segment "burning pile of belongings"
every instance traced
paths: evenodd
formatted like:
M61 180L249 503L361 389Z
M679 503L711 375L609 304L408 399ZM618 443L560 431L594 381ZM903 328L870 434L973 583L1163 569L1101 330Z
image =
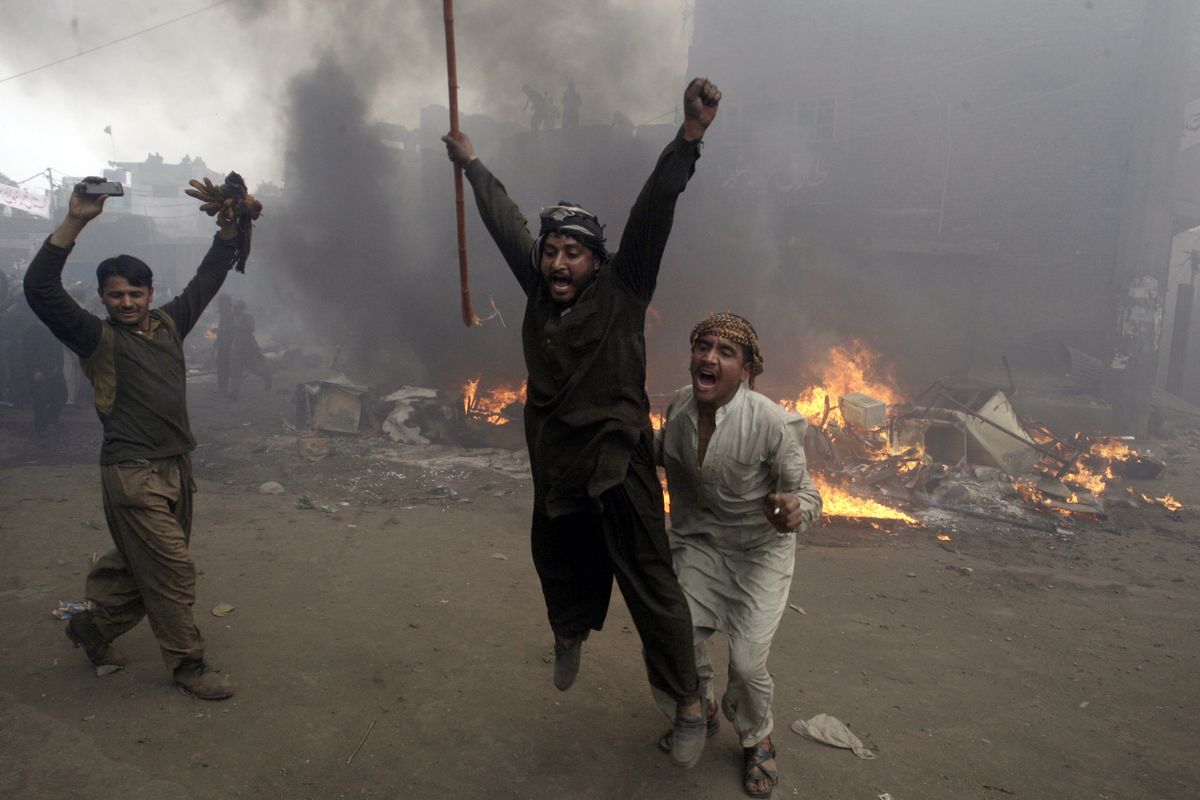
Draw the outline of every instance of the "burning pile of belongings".
M1046 425L1019 417L1007 393L996 389L963 389L936 383L909 401L905 399L872 353L858 342L831 349L817 381L797 397L778 401L810 421L805 446L810 472L824 500L823 523L893 530L905 527L940 527L957 515L1060 534L1077 523L1103 523L1113 506L1155 506L1175 515L1183 505L1167 492L1144 492L1128 482L1159 477L1165 462L1125 437L1076 433L1064 439ZM371 390L340 377L300 385L297 389L297 426L327 432L383 434L399 444L438 444L523 450L525 385L487 385L479 376L450 391L406 386L378 399ZM651 414L655 427L661 426L662 416Z
M811 387L794 400L781 401L784 406L804 415L811 422L805 445L810 470L824 500L824 522L863 525L889 530L902 526L922 526L922 517L936 517L936 510L1055 533L1075 522L1101 522L1113 506L1158 506L1174 514L1183 507L1171 494L1143 493L1124 481L1159 477L1166 464L1148 451L1136 449L1127 437L1076 434L1063 439L1044 425L1019 418L1005 392L994 389L959 389L936 383L911 401L904 401L887 384L871 380L873 364L870 355L858 345L834 349L822 385Z
M298 384L295 394L296 411L295 428L324 433L359 434L384 434L394 442L411 445L452 444L469 447L489 447L518 450L525 446L522 418L526 388L505 386L482 389L480 376L470 380L457 391L403 386L381 397L371 387L354 384L342 374L328 378Z

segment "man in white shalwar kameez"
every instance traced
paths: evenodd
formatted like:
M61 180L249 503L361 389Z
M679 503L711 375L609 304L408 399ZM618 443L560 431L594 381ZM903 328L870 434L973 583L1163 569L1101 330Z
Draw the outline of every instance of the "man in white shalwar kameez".
M754 328L737 314L714 314L697 325L691 334L690 384L676 392L656 441L660 462L665 468L671 500L670 540L674 567L692 614L698 672L710 715L709 736L717 731L712 668L704 642L717 630L729 638L729 681L720 707L736 729L744 751L743 782L745 791L753 797L769 797L778 779L771 737L773 680L766 666L770 645L786 606L793 573L796 536L820 516L821 499L808 474L803 447L806 420L752 389L754 378L762 372L762 358ZM670 718L675 714L675 700L664 695L657 700ZM669 733L659 745L669 747Z

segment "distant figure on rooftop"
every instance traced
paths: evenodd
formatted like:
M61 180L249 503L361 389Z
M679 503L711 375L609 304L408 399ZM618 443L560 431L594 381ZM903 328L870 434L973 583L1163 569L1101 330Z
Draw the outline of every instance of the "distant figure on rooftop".
M574 82L570 81L562 97L563 115L562 127L565 129L578 127L580 123L580 110L582 103L581 97L576 90Z
M553 128L555 119L558 115L557 109L545 94L536 90L527 83L521 88L527 98L526 108L532 107L532 114L530 122L531 131L536 132Z

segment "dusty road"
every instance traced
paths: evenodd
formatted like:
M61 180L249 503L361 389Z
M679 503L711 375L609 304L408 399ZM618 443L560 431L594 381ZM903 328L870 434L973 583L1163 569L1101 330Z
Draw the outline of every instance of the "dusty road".
M121 641L130 667L98 679L50 613L57 600L78 600L91 555L107 549L97 476L98 425L90 409L68 411L57 441L45 447L32 440L27 410L0 411L0 798L737 798L741 752L728 724L710 741L700 764L688 772L672 767L653 744L667 724L651 703L628 613L616 592L607 628L588 642L578 684L564 695L551 687L551 642L526 540L530 493L521 455L345 441L317 465L298 459L290 430L290 389L266 397L254 382L238 402L221 400L202 379L190 386L199 484L193 550L201 571L197 617L214 663L234 677L240 693L229 701L208 704L177 693L144 623ZM791 603L772 652L781 797L930 800L1033 798L1192 798L1200 796L1200 727L1194 722L1200 693L1200 535L1193 512L1122 511L1108 532L1081 527L1069 538L964 520L944 543L930 529L887 533L825 527L801 539ZM791 721L824 712L844 720L879 756L871 762L802 739L787 729ZM1200 452L1185 435L1172 440L1181 456L1154 488L1170 488L1189 506L1200 503ZM257 493L267 479L284 484L283 496ZM236 606L227 617L209 613L220 602Z

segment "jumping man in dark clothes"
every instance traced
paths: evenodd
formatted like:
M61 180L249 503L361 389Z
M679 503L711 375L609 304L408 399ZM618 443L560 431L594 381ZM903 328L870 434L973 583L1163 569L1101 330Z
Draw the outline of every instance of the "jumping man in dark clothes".
M645 390L644 320L672 225L676 201L693 173L703 135L715 117L721 94L706 78L693 79L684 92L685 121L674 140L668 144L630 212L618 253L608 254L600 222L586 210L566 202L541 210L539 237L532 237L525 219L504 188L476 156L467 136L444 137L450 159L465 169L484 222L528 298L522 333L528 380L525 426L535 490L531 548L555 638L555 686L569 689L578 671L583 640L605 621L614 576L641 636L650 685L675 699L677 706L671 755L674 762L688 768L698 761L705 740L705 714L692 653L690 613L673 569L664 524L662 496L654 465L648 400Z
M190 453L196 446L188 421L183 340L221 286L238 255L235 224L223 224L189 285L166 305L151 309L154 295L152 269L135 257L122 255L102 261L97 269L98 291L109 317L103 320L82 309L62 286L61 275L67 257L83 227L102 212L105 196L84 194L84 185L101 179L88 178L74 188L67 217L43 245L26 272L24 287L29 305L51 332L80 357L84 372L91 382L104 433L100 461L105 516L115 547L96 562L86 578L85 593L93 608L70 618L66 635L77 646L82 646L99 674L121 668L126 661L111 643L147 616L165 661L179 687L202 699L223 699L234 693L227 677L209 667L204 658L204 641L193 620L196 571L189 549L193 491Z

